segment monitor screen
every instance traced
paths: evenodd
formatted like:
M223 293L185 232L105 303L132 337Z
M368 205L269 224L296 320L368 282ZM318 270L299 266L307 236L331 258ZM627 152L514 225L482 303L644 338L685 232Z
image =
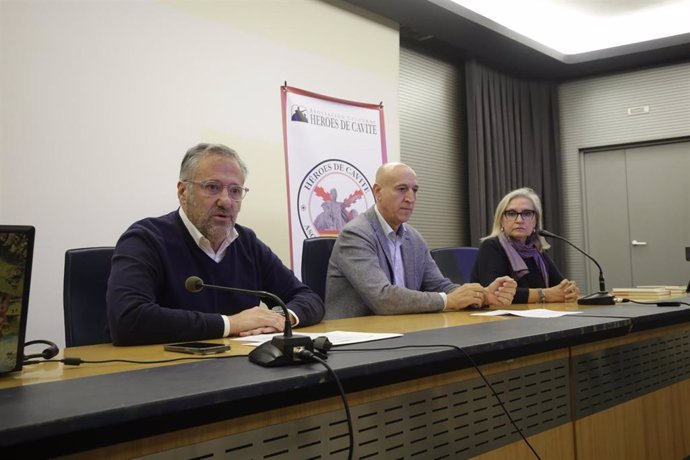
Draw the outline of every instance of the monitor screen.
M27 316L35 231L34 227L28 226L18 226L0 225L0 374L20 370L22 366Z

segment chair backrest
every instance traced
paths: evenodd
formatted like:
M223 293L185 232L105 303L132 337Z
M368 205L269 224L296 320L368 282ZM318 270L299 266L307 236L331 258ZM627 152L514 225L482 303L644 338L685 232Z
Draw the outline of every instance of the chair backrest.
M114 251L114 247L92 247L66 250L65 261L63 299L65 338L67 347L106 343L111 341L107 325L106 298L106 290L111 268L111 260Z
M303 246L301 266L301 271L302 281L318 294L325 301L325 294L328 264L333 247L336 241L336 237L315 237L303 240Z
M455 283L462 284L470 281L473 268L478 255L478 248L472 247L452 247L448 248L443 248L435 249L430 251L432 258L434 259L443 275Z

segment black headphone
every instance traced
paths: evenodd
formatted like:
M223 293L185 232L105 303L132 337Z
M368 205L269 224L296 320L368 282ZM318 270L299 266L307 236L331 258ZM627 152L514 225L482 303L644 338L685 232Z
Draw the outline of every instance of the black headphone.
M44 349L41 353L35 354L24 355L23 360L23 364L36 364L42 361L30 361L30 360L38 358L38 359L49 360L58 355L59 351L58 347L55 343L45 340L32 340L34 341L29 341L24 344L25 349L28 346L36 344L43 344L48 345L48 348Z

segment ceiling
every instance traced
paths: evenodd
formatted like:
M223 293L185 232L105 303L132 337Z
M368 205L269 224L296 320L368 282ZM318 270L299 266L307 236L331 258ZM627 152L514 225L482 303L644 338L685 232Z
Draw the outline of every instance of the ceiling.
M422 48L459 61L473 57L497 69L518 77L554 80L565 80L660 65L690 61L690 2L686 0L534 0L512 0L512 4L528 10L527 20L535 17L534 26L523 26L519 34L521 24L509 24L511 17L491 19L450 0L344 0L349 3L397 22L400 26L401 40L407 45ZM575 37L573 46L582 45L586 39L595 38L603 43L599 50L597 44L586 46L582 52L565 53L549 46L536 27L541 23L562 34L553 38ZM633 28L643 35L640 41L625 42ZM666 37L653 34L652 26L661 24L663 32L676 34ZM499 0L482 0L477 7ZM673 26L678 18L683 18L682 25ZM468 0L464 3L471 6L472 0ZM635 15L637 22L629 21ZM567 8L560 11L556 7Z

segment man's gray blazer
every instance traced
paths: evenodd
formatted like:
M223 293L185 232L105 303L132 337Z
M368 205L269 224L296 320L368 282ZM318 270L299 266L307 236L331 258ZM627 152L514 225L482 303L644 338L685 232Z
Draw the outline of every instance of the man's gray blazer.
M329 261L326 288L326 310L325 319L331 319L372 315L404 314L442 311L444 304L440 292L449 292L458 286L443 276L431 256L423 238L414 228L406 224L401 248L406 288L393 284L393 266L386 235L380 225L375 211L373 206L346 225L339 235Z

